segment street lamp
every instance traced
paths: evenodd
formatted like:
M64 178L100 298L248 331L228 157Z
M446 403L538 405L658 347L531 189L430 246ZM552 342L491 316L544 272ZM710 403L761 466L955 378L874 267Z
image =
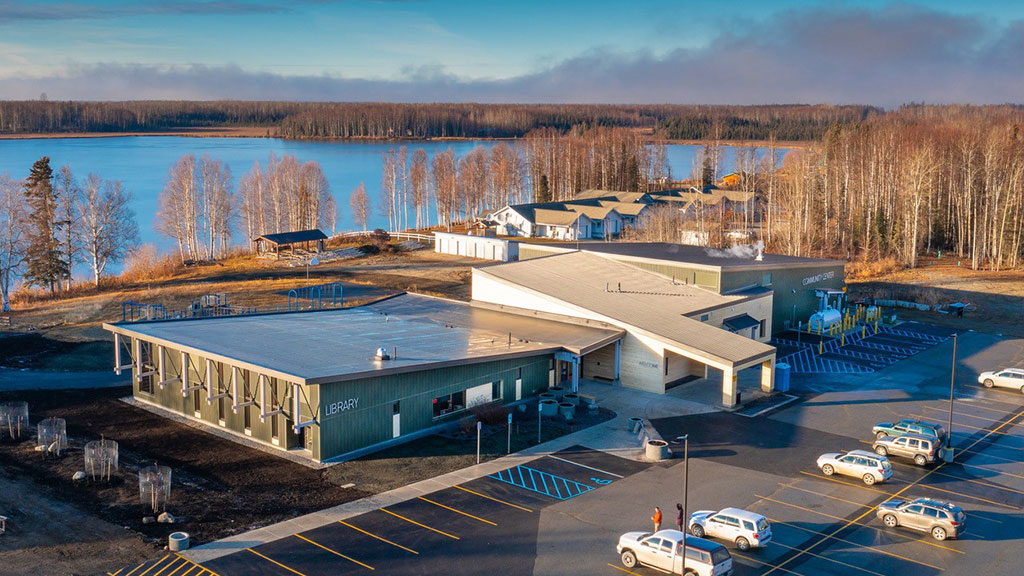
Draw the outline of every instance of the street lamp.
M946 438L946 446L943 452L943 460L948 463L952 463L954 459L954 453L951 442L953 419L953 412L955 393L955 384L957 349L957 334L953 333L953 347L951 371L949 409L948 428Z
M683 573L685 573L686 553L686 546L685 542L687 531L688 518L687 514L688 498L688 433L682 436L676 438L677 441L682 440L684 444L684 480L683 491L682 514L682 522L683 520L682 530L684 534L682 556L683 554L682 565Z

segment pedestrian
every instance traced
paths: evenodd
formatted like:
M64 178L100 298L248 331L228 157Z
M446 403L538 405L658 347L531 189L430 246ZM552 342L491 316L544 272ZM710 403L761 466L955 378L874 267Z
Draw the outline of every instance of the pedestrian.
M652 518L654 525L654 532L659 532L662 521L663 515L662 517L662 512L659 507L656 506L654 509L654 514Z
M684 524L685 520L683 516L684 514L683 508L681 503L677 503L677 516L676 523L678 531L684 531Z

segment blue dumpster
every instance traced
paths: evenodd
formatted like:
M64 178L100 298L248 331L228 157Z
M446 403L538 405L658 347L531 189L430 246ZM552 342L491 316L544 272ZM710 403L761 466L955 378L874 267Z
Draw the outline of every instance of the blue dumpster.
M776 364L775 385L775 390L781 392L788 392L790 388L790 380L791 368L789 364L784 362L781 362Z

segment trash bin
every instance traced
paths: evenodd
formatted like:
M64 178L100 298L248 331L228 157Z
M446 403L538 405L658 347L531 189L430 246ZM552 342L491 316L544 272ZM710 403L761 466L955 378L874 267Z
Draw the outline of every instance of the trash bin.
M642 425L643 418L637 417L631 417L629 420L629 431L635 434L638 433Z
M668 458L670 454L670 450L667 442L660 440L648 440L645 447L645 455L648 460L653 461L661 461Z
M174 532L169 535L168 540L168 550L175 552L185 551L190 547L190 538L188 533L182 532Z
M558 413L558 408L559 404L557 400L551 399L544 399L540 401L540 412L543 417L555 417Z
M788 392L790 388L790 382L791 368L789 364L784 362L781 362L776 365L775 384L775 390L779 392Z

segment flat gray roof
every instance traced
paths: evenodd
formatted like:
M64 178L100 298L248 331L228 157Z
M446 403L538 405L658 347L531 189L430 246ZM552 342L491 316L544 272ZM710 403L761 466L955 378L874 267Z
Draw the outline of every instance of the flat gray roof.
M122 334L129 335L301 383L314 384L385 375L511 357L536 355L565 348L571 351L588 350L614 341L623 335L620 330L525 318L511 314L474 308L467 303L409 294L403 294L370 305L334 310L149 322L103 324L106 329ZM392 355L397 346L397 359L376 362L373 357L379 346Z
M503 264L474 268L473 273L487 276L540 293L552 299L587 310L661 338L663 342L734 365L773 353L774 347L721 329L688 317L700 312L746 301L750 297L735 295L724 295L696 286L676 283L665 277L612 258L593 253L573 252Z
M762 261L757 261L751 256L733 256L727 251L689 245L660 242L653 243L633 242L591 242L579 242L579 250L619 256L665 261L724 269L804 267L814 266L843 265L843 261L826 259L790 256L778 254L764 253ZM541 243L542 246L552 246L568 249L576 249L576 244L556 243Z

